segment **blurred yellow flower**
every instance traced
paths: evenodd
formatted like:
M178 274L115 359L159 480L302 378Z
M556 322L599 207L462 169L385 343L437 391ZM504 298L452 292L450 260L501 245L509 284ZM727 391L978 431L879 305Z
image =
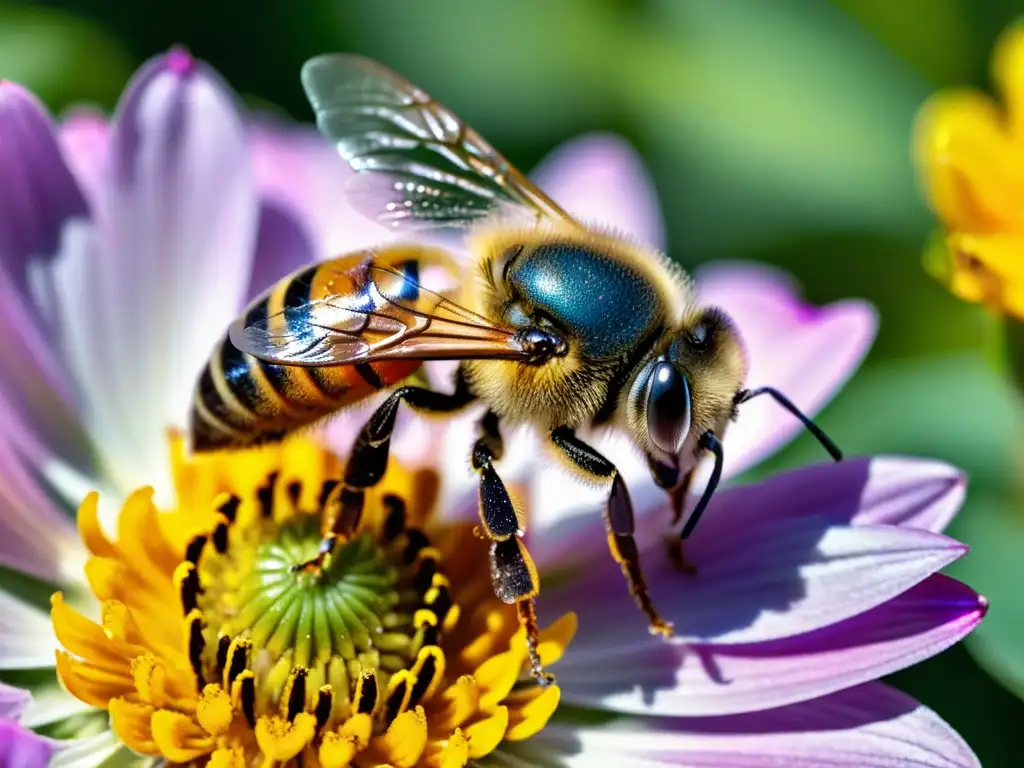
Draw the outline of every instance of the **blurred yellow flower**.
M929 202L943 223L942 239L929 253L927 266L955 295L966 301L983 303L996 311L1024 319L1024 130L1024 21L1009 28L998 41L992 59L993 78L1002 98L1002 104L977 91L962 88L941 92L932 97L921 110L915 132L915 152Z

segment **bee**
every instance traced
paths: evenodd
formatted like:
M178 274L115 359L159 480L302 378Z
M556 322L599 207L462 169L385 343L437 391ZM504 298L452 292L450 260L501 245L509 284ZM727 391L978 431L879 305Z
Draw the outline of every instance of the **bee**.
M532 671L540 683L550 682L537 653L537 571L523 541L524 525L495 467L503 454L502 425L529 424L544 436L553 454L571 471L609 489L604 514L608 544L652 633L671 637L672 625L660 616L648 594L634 537L634 514L629 492L616 466L576 434L582 428L606 428L625 433L646 456L654 482L669 493L678 524L695 467L706 453L714 456L714 472L676 541L689 536L719 483L723 459L722 437L742 402L766 393L799 418L838 461L843 456L830 439L774 388L745 389L747 362L737 330L725 311L696 303L686 274L662 254L603 229L576 221L447 108L384 66L359 56L332 54L306 62L300 76L321 130L357 174L350 198L368 214L399 230L468 226L467 242L473 263L466 269L445 248L421 243L391 244L308 266L281 280L255 301L228 329L198 379L191 414L191 443L195 451L237 448L280 439L387 388L390 392L356 436L344 474L324 512L324 536L317 558L294 567L320 573L337 543L357 530L366 492L383 478L399 404L424 412L448 415L478 402L486 406L469 459L479 478L480 529L489 541L490 570L496 596L515 606L526 635ZM405 382L426 360L460 360L451 393ZM455 291L431 291L424 276L432 269L455 277Z

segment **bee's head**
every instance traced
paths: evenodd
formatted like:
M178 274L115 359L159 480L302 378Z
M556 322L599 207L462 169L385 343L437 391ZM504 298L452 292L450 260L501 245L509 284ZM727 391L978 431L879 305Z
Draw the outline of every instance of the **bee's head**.
M735 396L742 387L748 368L739 338L728 315L716 308L699 309L679 329L667 334L636 376L628 395L628 417L633 436L652 458L672 464L687 446L696 451L696 439L707 430L722 430L733 412Z

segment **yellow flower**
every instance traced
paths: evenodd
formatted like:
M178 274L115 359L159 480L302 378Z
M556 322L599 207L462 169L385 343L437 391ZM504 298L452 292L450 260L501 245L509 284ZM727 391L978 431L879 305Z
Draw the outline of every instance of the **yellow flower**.
M1002 97L1002 105L980 92L963 89L938 93L924 107L919 116L915 139L915 151L929 200L944 226L942 242L932 251L930 267L955 295L966 301L981 303L1024 320L1024 183L1024 24L1018 24L1006 31L996 46L992 62L993 78Z
M86 567L88 583L101 604L98 624L72 609L58 592L52 599L52 621L64 650L57 653L57 674L68 691L83 701L108 710L115 734L134 751L178 763L227 767L295 765L330 768L358 765L459 767L494 750L503 741L522 740L541 730L558 705L559 687L540 688L526 673L527 648L513 611L493 598L485 554L469 524L436 525L430 514L438 483L433 472L410 473L393 462L383 483L369 495L361 531L341 546L321 573L292 569L317 552L322 509L330 507L340 460L310 442L296 438L279 447L208 458L186 458L175 441L176 510L164 513L153 506L151 489L137 490L124 504L113 541L99 528L96 493L89 496L78 511L79 531L91 555ZM542 632L540 650L545 665L557 661L576 629L571 613Z

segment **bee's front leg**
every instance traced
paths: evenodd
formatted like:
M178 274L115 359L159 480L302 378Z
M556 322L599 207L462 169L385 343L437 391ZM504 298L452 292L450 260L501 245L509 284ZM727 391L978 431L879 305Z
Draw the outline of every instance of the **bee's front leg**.
M551 432L551 441L577 469L597 480L611 480L611 488L604 515L610 551L615 560L619 563L635 601L647 617L651 633L667 637L673 634L673 625L661 618L650 597L641 570L638 551L634 537L635 526L633 509L627 488L615 466L590 446L582 442L569 427L558 427Z
M503 444L497 415L489 411L480 422L480 436L473 446L471 459L473 468L480 474L479 499L479 512L483 531L491 542L490 551L491 578L495 593L503 602L516 605L520 624L525 632L532 673L539 684L547 686L555 682L554 676L543 671L538 649L539 631L535 610L535 598L539 590L539 579L535 565L522 539L524 530L506 488L492 465L503 454Z
M320 572L330 557L338 539L347 537L357 530L362 516L366 490L378 484L386 471L392 435L399 405L404 401L415 409L437 413L457 412L475 400L460 373L453 393L442 393L416 386L403 386L393 392L377 409L357 436L344 471L343 481L335 488L324 507L328 517L325 523L326 532L321 541L318 555L311 560L294 565L292 570Z

